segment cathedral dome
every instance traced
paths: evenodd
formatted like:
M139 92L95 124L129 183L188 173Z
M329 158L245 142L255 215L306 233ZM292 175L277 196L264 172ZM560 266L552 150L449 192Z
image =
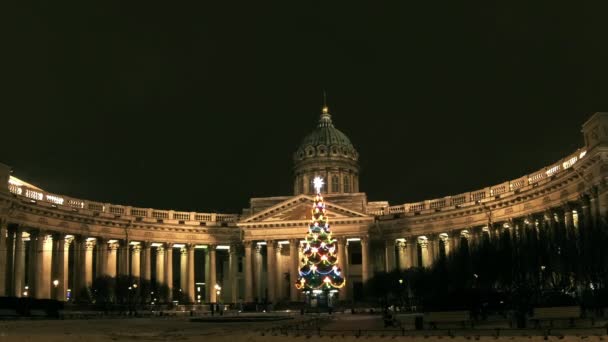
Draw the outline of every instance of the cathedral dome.
M324 192L331 193L349 193L358 192L358 153L348 137L334 126L327 106L324 106L317 127L303 139L293 156L295 177L294 188L294 194L312 193L313 189L310 183L315 176L320 176L327 180Z
M358 158L358 154L350 140L343 132L335 128L325 106L324 111L320 118L318 126L302 140L294 156L295 161L311 158L326 157L341 157L351 159L357 162Z

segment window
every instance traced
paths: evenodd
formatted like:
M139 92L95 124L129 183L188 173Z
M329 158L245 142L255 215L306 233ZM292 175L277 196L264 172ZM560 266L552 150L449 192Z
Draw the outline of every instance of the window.
M332 185L332 189L330 190L334 193L336 193L340 192L339 176L335 175L333 175L331 179Z
M303 194L304 192L304 182L303 177L299 177L298 180L298 192L299 194Z
M349 193L351 192L350 181L348 174L343 177L343 181L344 191L345 193Z

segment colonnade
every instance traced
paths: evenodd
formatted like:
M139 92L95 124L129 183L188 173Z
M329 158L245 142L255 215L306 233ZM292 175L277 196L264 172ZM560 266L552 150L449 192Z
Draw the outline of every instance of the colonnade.
M227 269L221 269L225 279L218 279L218 265L217 245L205 245L162 243L143 241L112 240L81 235L67 235L10 224L3 220L0 224L0 295L29 296L37 298L78 299L80 289L91 286L95 277L131 276L136 281L153 281L158 285L167 285L168 291L167 302L172 300L174 281L174 249L180 249L178 267L182 300L189 302L219 302L216 284L223 285L227 295L225 300L234 303L241 301L248 303L255 302L302 301L301 293L292 285L297 278L302 257L299 239L255 241L245 241L240 245L224 245L222 249L228 249ZM376 239L372 250L370 236L337 236L338 262L347 278L347 284L355 280L364 283L377 271L405 270L411 267L429 267L440 258L461 249L465 244L471 247L496 239L506 230L514 234L522 234L523 229L533 229L543 222L550 224L559 223L575 228L596 224L600 218L598 201L584 195L581 201L565 203L562 207L549 209L535 214L493 222L491 216L487 225L392 238L381 241ZM195 270L203 265L195 265L195 252L196 248L204 248L205 292L198 292L199 283L195 288ZM360 244L360 266L349 264L350 244L356 241ZM352 299L351 286L345 286L339 294L341 300ZM384 243L383 267L378 267L378 243ZM238 280L242 271L243 283ZM354 265L357 273L350 270Z
M489 222L488 225L458 229L453 229L444 233L435 233L420 235L413 235L385 241L385 271L389 272L396 269L404 270L413 267L431 267L438 259L458 250L466 243L469 247L477 246L485 241L490 242L498 238L505 230L515 235L522 234L523 229L538 229L539 224L543 222L550 226L561 223L568 228L580 229L581 225L588 227L596 224L599 216L594 215L594 210L598 210L594 200L585 199L575 203L567 203L559 208L551 208L539 213L528 215L524 217L513 218L496 222Z
M173 264L173 250L178 247L181 257L179 261L180 291L185 302L207 302L214 303L218 301L216 245L175 244L171 243L154 243L142 241L111 240L81 236L67 235L26 228L20 226L1 224L0 229L0 296L31 297L43 299L48 298L60 300L77 300L81 289L92 286L94 278L106 276L110 277L129 276L136 287L141 281L155 282L158 286L168 287L166 301L172 301L174 280ZM195 248L205 248L205 288L204 298L198 298L195 289ZM226 246L229 251L229 260L228 265L230 298L236 302L238 295L238 285L237 278L238 258L236 246ZM152 280L152 259L155 253L155 276Z

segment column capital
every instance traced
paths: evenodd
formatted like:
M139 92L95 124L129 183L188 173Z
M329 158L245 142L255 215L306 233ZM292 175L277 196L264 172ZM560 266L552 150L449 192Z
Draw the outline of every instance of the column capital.
M133 252L138 253L141 251L141 246L140 244L136 244L131 246L133 247L131 248Z
M217 244L207 244L207 250L210 251L215 251L217 246Z
M428 243L429 239L427 238L418 237L417 241L421 248L426 248L428 247Z
M368 235L364 235L360 237L360 243L363 244L368 244L369 242L369 237Z
M180 248L180 254L182 255L186 255L188 254L188 250L186 246L184 246Z
M253 241L247 240L248 241L243 241L242 244L243 244L245 248L251 248L253 244Z
M87 239L85 242L85 249L88 250L92 250L93 248L96 244L96 240L94 239Z
M399 240L401 241L397 241L397 246L400 250L401 249L405 250L407 247L406 240Z
M65 248L68 249L70 245L74 242L74 237L72 236L70 237L65 237Z
M108 249L111 250L117 250L119 248L119 244L116 242L112 242L114 243L109 243L108 245Z
M165 250L166 249L168 250L173 248L174 247L174 243L170 243L171 242L167 243L164 243Z
M157 253L160 254L164 254L165 250L165 249L164 245L160 244L162 245L158 245L157 248Z
M385 246L392 246L390 245L394 246L396 243L395 239L389 239L385 240Z
M149 241L143 241L139 243L140 247L140 248L148 250L150 250L152 246L152 243Z

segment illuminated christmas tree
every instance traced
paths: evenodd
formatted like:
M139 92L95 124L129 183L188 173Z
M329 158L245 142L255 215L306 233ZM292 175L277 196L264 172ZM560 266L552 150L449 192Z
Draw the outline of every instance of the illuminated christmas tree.
M326 297L328 292L337 292L332 290L340 288L345 285L345 279L338 264L336 240L332 237L326 213L324 200L320 192L323 185L323 180L317 176L313 183L316 190L316 195L312 209L312 219L308 231L303 249L303 257L298 279L295 285L298 289L302 290L308 294L324 294Z

